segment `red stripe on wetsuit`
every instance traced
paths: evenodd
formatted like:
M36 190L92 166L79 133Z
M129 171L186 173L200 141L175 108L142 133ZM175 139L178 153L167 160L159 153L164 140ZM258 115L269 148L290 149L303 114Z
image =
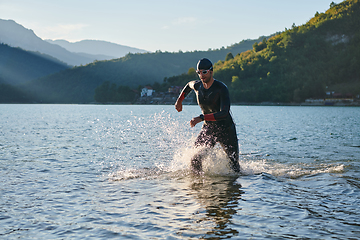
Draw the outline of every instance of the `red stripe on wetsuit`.
M216 121L214 114L210 113L212 114L205 114L204 116L204 120L207 121Z
M180 96L179 99L181 102L185 99L185 91L183 91Z

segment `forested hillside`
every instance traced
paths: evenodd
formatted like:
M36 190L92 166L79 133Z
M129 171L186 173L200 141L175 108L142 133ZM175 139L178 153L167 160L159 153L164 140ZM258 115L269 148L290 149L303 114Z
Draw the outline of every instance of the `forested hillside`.
M47 55L11 47L5 44L0 44L0 103L18 103L31 102L34 100L26 90L18 86L34 79L67 69L69 66L63 63L58 60Z
M26 51L20 48L11 47L5 44L0 44L0 76L4 82L11 85L15 85L19 84L41 77L57 72L67 69L69 66L62 62L54 58L47 55L38 53L36 52Z
M3 83L5 82L0 76L0 103L32 103L33 99L33 98L26 93L14 86L9 84Z
M360 95L360 7L359 0L348 0L339 4L331 3L329 10L324 13L316 13L314 17L304 25L298 26L293 25L291 29L287 29L283 32L267 39L254 43L251 50L240 53L235 56L228 54L225 61L220 61L215 64L214 70L215 78L224 81L229 87L233 102L257 103L264 102L301 102L309 98L320 98L331 97L325 93L335 93L339 96L354 97ZM195 69L190 69L187 73L167 78L166 77L161 85L154 85L154 89L164 90L173 85L183 86L189 81L196 78Z
M252 50L239 54L229 61L216 63L215 71L216 77L226 82L229 87L234 102L261 102L265 101L276 102L301 102L308 98L324 98L327 91L334 92L349 96L355 96L360 94L360 7L359 0L348 0L337 5L332 3L330 9L324 13L316 13L314 18L302 26L295 26L263 42L254 45Z
M26 90L31 92L33 95L38 97L37 101L44 102L69 103L86 103L94 101L95 88L107 81L122 86L127 86L131 88L138 88L139 85L152 85L156 82L159 84L163 82L164 78L174 76L188 71L189 67L194 67L200 58L207 57L216 61L220 60L225 60L226 55L230 52L236 54L251 49L254 43L260 39L255 40L246 40L228 47L215 50L187 52L180 52L174 53L157 51L157 53L129 54L122 58L106 61L98 61L84 66L76 67L51 75L36 80L23 86Z

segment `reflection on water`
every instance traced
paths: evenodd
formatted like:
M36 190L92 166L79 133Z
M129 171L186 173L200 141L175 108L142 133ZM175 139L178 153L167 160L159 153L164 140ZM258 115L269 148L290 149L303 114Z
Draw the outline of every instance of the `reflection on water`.
M205 216L198 219L198 223L203 222L213 222L214 226L206 234L206 238L213 238L217 237L222 238L227 237L236 236L240 233L230 225L232 217L241 209L239 202L243 193L241 189L241 185L236 182L237 177L233 176L228 177L226 176L200 176L202 177L193 178L190 184L190 186L196 199L205 210L206 211Z

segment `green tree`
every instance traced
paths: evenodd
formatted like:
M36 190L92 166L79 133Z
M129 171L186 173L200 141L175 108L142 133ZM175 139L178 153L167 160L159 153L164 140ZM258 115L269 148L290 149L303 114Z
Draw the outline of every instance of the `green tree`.
M104 83L99 86L95 89L95 93L94 97L95 101L102 103L110 102L108 101L111 99L109 99L108 95L110 87L110 83L109 81L105 81Z
M114 83L113 82L110 86L110 81L106 81L95 89L95 93L94 97L95 101L102 103L107 103L112 102L116 103L123 102L131 102L135 100L136 96L136 92L131 89L130 87L126 86L118 86Z
M197 76L195 68L191 67L191 69L190 67L187 74L190 76L192 76L196 77Z
M253 51L256 52L258 51L258 42L255 42L253 45Z
M234 57L232 53L230 52L226 55L225 60L226 61L230 61L228 60L234 59Z

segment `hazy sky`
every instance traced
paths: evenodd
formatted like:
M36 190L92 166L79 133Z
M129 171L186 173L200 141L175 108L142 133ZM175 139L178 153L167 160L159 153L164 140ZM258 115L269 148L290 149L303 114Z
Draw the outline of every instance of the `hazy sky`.
M256 39L260 36L265 36L291 27L293 23L297 25L302 25L312 18L316 12L325 12L330 6L331 0L209 0L205 1L187 0L86 0L0 0L0 18L13 20L27 28L33 30L37 36L43 39L64 39L72 42L86 39L103 40L150 51L158 50L171 52L216 49L229 46L245 39ZM342 1L333 1L337 3Z

